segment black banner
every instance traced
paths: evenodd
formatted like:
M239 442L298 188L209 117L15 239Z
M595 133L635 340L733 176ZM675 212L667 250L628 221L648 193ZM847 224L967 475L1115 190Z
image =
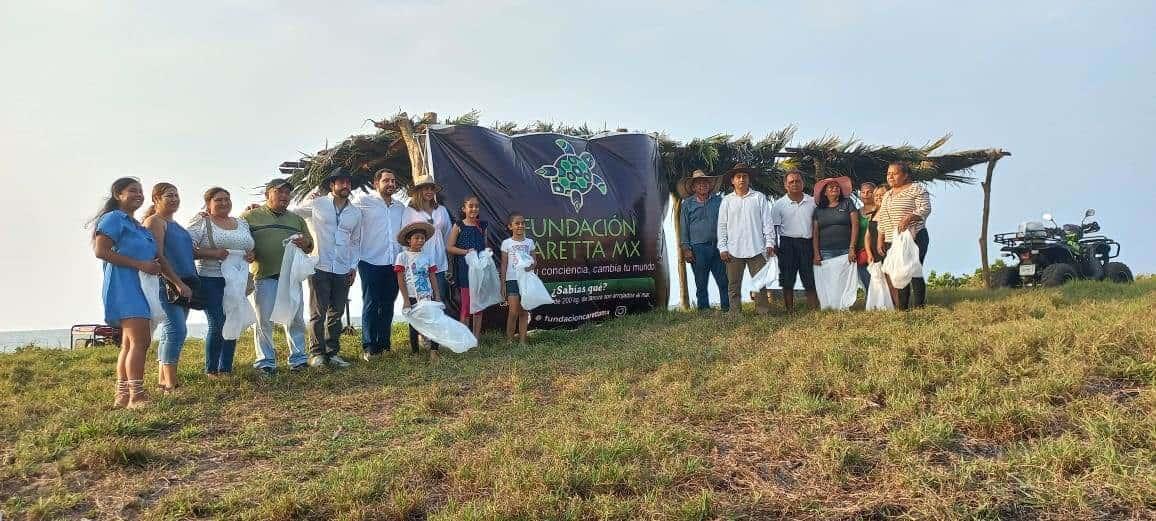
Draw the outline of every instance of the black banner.
M459 218L462 199L475 194L481 202L481 219L490 223L486 243L497 253L502 240L510 236L506 224L511 213L517 211L526 217L526 235L536 242L537 272L557 304L541 306L531 312L531 329L575 326L585 322L666 307L668 293L662 223L669 197L659 177L659 150L655 137L632 133L610 134L588 140L555 134L530 134L511 137L480 126L448 126L429 129L427 141L433 177L444 189L441 197L455 219Z

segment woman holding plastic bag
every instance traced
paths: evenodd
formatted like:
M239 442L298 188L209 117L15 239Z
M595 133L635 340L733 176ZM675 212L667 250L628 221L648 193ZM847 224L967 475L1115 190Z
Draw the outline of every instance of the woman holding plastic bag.
M815 210L812 217L812 239L814 255L813 259L816 289L821 309L847 310L855 302L859 285L856 258L857 243L859 235L859 212L848 196L852 188L851 179L844 177L821 179L815 186L814 192Z
M151 292L154 300L159 300L159 281L155 278L163 269L157 257L157 245L152 234L132 216L144 203L143 189L138 179L125 177L118 179L112 184L108 197L93 221L92 243L95 256L103 262L103 295L104 319L107 325L122 329L122 343L116 365L116 389L114 407L138 408L148 404L148 397L143 385L145 358L151 342L151 322L160 303L151 305L142 284L143 276L154 283Z
M926 189L921 185L912 183L910 167L906 162L896 162L889 165L887 171L887 178L890 189L883 197L877 215L879 232L877 241L878 249L884 256L884 271L888 272L886 259L891 256L890 249L901 233L910 233L910 237L917 250L917 255L920 268L926 256L929 243L929 236L926 229L926 221L931 211L929 195ZM924 307L926 300L926 284L921 272L912 276L909 284L898 284L891 273L887 273L888 283L890 287L893 301L899 309L904 310L914 307Z

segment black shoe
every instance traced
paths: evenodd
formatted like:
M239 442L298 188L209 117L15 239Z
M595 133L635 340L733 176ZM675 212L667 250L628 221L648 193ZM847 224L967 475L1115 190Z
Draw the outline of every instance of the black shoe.
M297 364L290 367L290 371L293 372L299 372L308 369L308 363L299 363L301 364Z
M268 378L274 377L276 374L276 369L273 367L262 367L258 369L258 374L263 377Z

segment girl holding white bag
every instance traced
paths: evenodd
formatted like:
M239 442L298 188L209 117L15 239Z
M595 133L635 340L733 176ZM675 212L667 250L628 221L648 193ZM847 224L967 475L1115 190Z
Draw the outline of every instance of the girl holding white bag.
M512 342L517 332L522 345L527 344L527 332L530 313L522 309L517 270L533 271L533 260L534 240L525 236L525 220L522 214L515 212L510 214L508 228L512 235L501 243L501 267L500 272L503 283L503 293L508 305L508 313L506 331L506 339Z
M482 323L482 310L471 313L471 302L470 289L472 283L469 276L470 268L466 260L466 256L486 251L485 234L489 223L479 220L480 202L476 196L471 195L464 199L462 205L462 221L454 224L449 234L446 251L455 257L455 285L459 288L460 306L459 321L468 326L472 326L474 337L480 339Z
M421 301L439 302L441 298L439 286L436 282L437 264L423 249L428 239L435 234L433 225L423 222L415 222L406 225L400 230L397 238L398 242L404 245L405 249L397 255L394 264L394 269L397 275L399 290L402 296L403 314L408 312ZM409 330L409 336L412 352L416 354L419 349L418 332L411 323ZM439 346L436 342L430 342L430 362L437 362Z
M912 183L910 167L907 162L896 162L889 165L887 171L887 179L890 189L883 197L877 215L879 232L877 240L878 250L886 257L892 244L897 238L898 233L910 232L918 249L919 264L924 263L929 243L929 236L926 229L926 220L931 212L929 193L922 185ZM924 307L926 299L926 283L922 276L913 277L909 284L897 290L888 275L893 301L898 309L906 310L912 307Z

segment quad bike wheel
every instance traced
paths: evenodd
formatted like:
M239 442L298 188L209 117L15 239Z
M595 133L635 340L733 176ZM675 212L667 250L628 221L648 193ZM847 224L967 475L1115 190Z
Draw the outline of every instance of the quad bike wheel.
M1018 267L1004 267L991 274L992 280L992 286L996 288L1013 288L1017 287L1022 283L1018 271Z
M1076 269L1069 264L1061 263L1057 263L1046 267L1041 274L1041 279L1044 286L1049 287L1057 287L1078 278Z
M1110 262L1105 265L1104 271L1106 280L1116 283L1130 283L1134 280L1133 275L1129 267L1123 263L1117 262Z

